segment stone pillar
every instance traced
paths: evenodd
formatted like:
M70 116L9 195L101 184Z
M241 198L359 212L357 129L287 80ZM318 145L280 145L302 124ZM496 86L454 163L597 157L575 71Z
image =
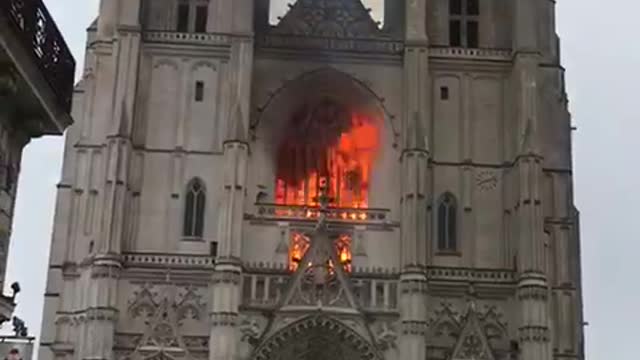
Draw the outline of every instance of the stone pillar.
M221 106L222 116L226 123L226 140L223 145L224 159L223 205L219 222L219 254L210 285L211 297L210 317L211 321L209 360L237 360L239 355L238 342L238 328L239 308L242 302L240 280L242 275L241 252L245 197L249 156L249 145L246 140L248 136L253 58L253 40L251 36L253 25L253 0L240 0L231 2L223 0L218 0L216 18L226 18L222 30L239 35L233 39L230 62L225 66L224 87L226 92L221 102L226 105Z
M239 307L241 303L241 293L240 282L242 271L242 265L240 261L242 236L243 212L243 206L245 198L247 163L249 148L245 142L236 139L225 142L224 147L225 166L224 195L224 208L221 215L219 237L221 241L219 255L212 278L211 287L211 316L210 347L209 360L236 360L238 355L237 342Z
M78 338L76 347L81 359L102 360L110 360L114 358L113 349L116 325L118 318L118 287L120 271L122 267L121 256L123 243L129 219L127 215L131 210L130 172L133 150L131 137L132 133L138 76L137 72L141 45L139 17L110 18L113 8L103 9L108 5L116 7L116 11L123 10L115 5L117 1L103 0L101 4L101 20L103 11L107 11L108 17L104 20L114 26L123 25L122 31L110 34L118 41L103 44L103 52L99 55L109 59L114 66L96 71L113 71L114 81L98 94L103 102L111 104L104 126L104 131L94 139L103 146L105 163L104 176L98 190L102 201L98 215L100 220L95 230L96 236L95 252L89 268L81 273L78 286L88 288L83 303L86 316L83 335ZM126 5L121 4L129 15L140 13L140 0L128 0Z
M113 255L97 255L93 260L90 270L82 275L85 278L78 280L86 283L79 286L86 289L87 296L84 300L86 304L84 321L81 326L83 328L76 347L80 360L110 360L114 359L113 351L115 330L118 314L117 292L119 275L122 267L119 256Z
M118 16L119 10L119 0L101 0L100 2L98 22L98 28L97 35L99 39L104 39L106 40L114 37L117 25Z
M211 283L211 307L210 318L211 322L209 346L209 360L237 360L239 353L238 345L239 333L239 306L241 303L241 293L240 284L242 269L240 261L236 259L225 258L218 261L215 268Z
M547 250L545 241L542 199L543 159L541 155L538 117L539 87L539 65L542 58L539 47L538 22L540 17L538 0L516 0L514 10L514 45L515 55L513 77L516 92L518 135L518 155L515 166L517 173L517 201L515 214L518 228L517 237L519 282L518 280L517 297L520 310L518 327L521 355L520 360L549 360L553 358L551 345L549 288L546 264Z
M427 131L429 122L427 101L429 90L428 41L425 27L426 7L426 0L406 1L406 44L404 70L404 83L405 101L404 106L402 167L403 177L401 203L401 240L402 250L401 254L402 268L400 279L400 315L399 358L410 360L422 360L426 358L427 284L426 267L430 245L429 239L427 206L429 173L428 162L430 157Z
M513 47L518 52L535 52L539 51L538 34L539 8L539 0L515 0L513 8L514 12L513 18L514 20L513 24L514 28Z

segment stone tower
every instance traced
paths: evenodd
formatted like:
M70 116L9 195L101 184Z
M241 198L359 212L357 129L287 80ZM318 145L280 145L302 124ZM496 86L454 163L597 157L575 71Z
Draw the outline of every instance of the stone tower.
M76 122L68 134L56 212L39 358L43 360L164 359L257 360L278 359L527 360L584 359L578 221L572 193L571 126L555 30L554 2L543 0L386 0L383 23L374 21L360 0L296 0L274 25L269 0L102 0L98 21L89 28L85 73L76 89L73 114Z

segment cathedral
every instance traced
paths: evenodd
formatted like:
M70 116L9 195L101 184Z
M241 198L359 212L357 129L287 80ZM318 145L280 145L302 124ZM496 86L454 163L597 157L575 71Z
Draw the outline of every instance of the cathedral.
M584 360L579 214L574 205L570 117L555 25L555 1L539 0L380 0L381 20L360 0L292 0L283 16L273 16L273 0L101 0L98 19L89 27L85 67L74 92L72 116L75 122L67 134L53 230L39 360Z

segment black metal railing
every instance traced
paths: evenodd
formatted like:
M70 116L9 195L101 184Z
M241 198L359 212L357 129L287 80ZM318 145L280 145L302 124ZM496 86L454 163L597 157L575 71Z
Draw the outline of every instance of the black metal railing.
M33 59L56 96L59 103L66 111L70 113L74 82L75 61L60 32L42 0L0 0L0 11L3 17L9 18L10 26L15 30L15 35L19 42L33 55Z

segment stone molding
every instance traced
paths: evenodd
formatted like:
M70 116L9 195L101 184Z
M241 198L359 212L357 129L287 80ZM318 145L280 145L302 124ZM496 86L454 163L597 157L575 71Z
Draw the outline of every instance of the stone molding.
M191 33L179 32L157 31L144 31L143 40L147 42L172 43L179 44L185 44L217 46L229 46L232 44L232 40L231 36L226 34L206 33Z
M92 307L80 311L72 312L59 312L56 316L54 323L57 324L62 324L66 323L77 326L78 325L90 321L117 321L119 316L119 309L108 307Z
M430 281L463 281L476 283L479 282L484 282L514 284L516 281L516 273L511 270L476 269L462 268L436 267L429 267L427 271L428 277Z
M230 312L211 312L210 315L210 325L213 327L236 327L239 323L239 314Z
M311 315L288 325L281 329L272 335L256 348L252 359L257 360L268 360L288 343L307 334L311 331L325 331L335 335L361 354L360 359L382 359L375 346L341 321L325 315Z
M550 331L548 327L542 326L521 326L518 330L518 337L521 342L530 342L545 343L550 341Z
M239 285L241 280L241 275L239 272L227 271L216 271L212 276L211 280L211 284L215 285L222 284L228 284Z
M400 326L400 333L404 335L408 335L427 336L428 326L426 321L416 321L404 320L406 321L401 321Z
M127 253L122 256L123 263L126 267L157 268L167 269L167 267L172 268L187 268L192 269L196 268L209 269L213 269L215 265L215 259L209 256L195 255L182 255L160 254L130 253Z

